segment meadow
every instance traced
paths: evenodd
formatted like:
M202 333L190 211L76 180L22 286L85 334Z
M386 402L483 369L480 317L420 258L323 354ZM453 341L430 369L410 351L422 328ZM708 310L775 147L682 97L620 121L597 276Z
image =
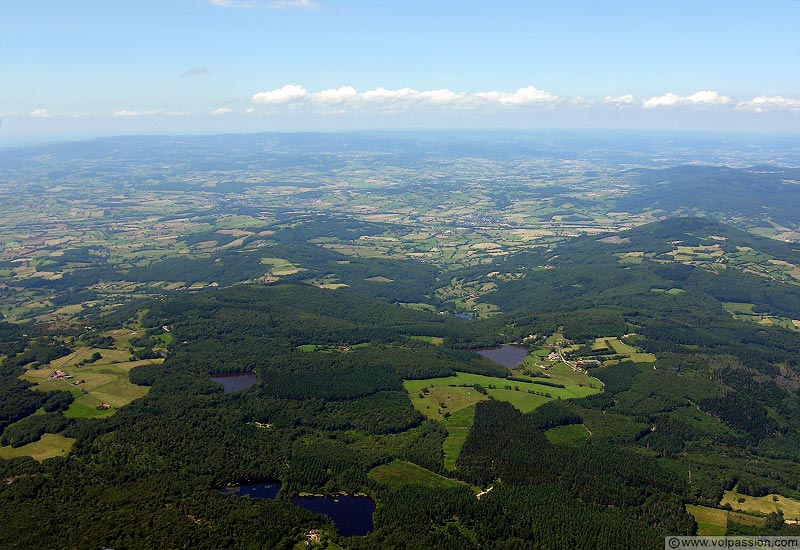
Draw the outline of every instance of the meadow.
M475 410L475 406L473 405L462 409L452 414L441 422L448 434L443 443L444 459L444 466L446 470L451 471L455 469L456 462L465 442L474 421Z
M400 460L393 460L395 461L375 467L367 474L372 478L380 482L388 484L394 487L401 487L407 485L420 485L433 488L446 488L462 486L464 483L441 476L424 468L408 462Z
M774 512L783 511L786 520L796 522L800 519L800 501L792 499L776 494L770 494L760 497L755 497L738 493L735 491L726 491L720 503L721 505L730 504L733 509L744 512L767 515Z
M21 378L36 385L34 389L41 391L65 390L71 392L75 399L64 415L69 418L91 418L110 416L117 409L147 394L149 388L132 384L129 380L129 371L137 366L162 363L164 358L131 361L129 351L122 349L112 349L81 347L70 354L38 368L28 368ZM115 339L115 344L120 347L125 346L136 333L129 330L119 330L105 333ZM58 379L51 377L56 369L61 370L71 377ZM96 353L102 357L93 363L83 363ZM110 406L103 409L103 403Z
M66 455L70 450L76 439L66 437L60 434L53 434L45 433L39 440L20 447L15 448L10 446L0 447L0 458L9 459L26 456L29 456L40 462L49 458Z

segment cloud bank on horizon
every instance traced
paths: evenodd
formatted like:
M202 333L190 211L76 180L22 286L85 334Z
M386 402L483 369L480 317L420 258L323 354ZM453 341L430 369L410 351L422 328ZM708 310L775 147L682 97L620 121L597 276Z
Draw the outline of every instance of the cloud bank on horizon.
M409 88L390 90L382 87L360 92L350 86L310 92L300 85L290 84L277 89L255 93L250 101L257 105L292 107L325 107L358 108L373 107L379 109L397 110L423 106L462 109L475 109L491 107L542 107L551 108L559 106L586 107L601 105L620 107L638 107L649 109L684 107L705 108L729 107L734 109L756 112L779 111L800 111L800 100L778 96L759 96L748 100L738 101L714 91L702 90L687 96L681 96L671 92L639 101L631 94L614 97L608 96L599 101L588 99L578 96L562 96L530 86L512 92L492 91L469 93L443 89L421 91Z
M428 109L457 112L490 113L501 109L506 110L538 108L543 109L640 109L646 111L678 109L700 111L744 111L754 113L782 112L787 113L800 113L800 99L780 96L759 96L747 99L736 99L712 90L703 90L684 96L670 92L640 100L631 94L604 97L596 100L577 96L563 96L531 86L524 87L513 91L495 91L461 92L448 89L418 90L408 87L389 89L382 87L360 91L351 86L310 91L301 85L288 84L279 88L254 93L248 101L240 101L238 106L219 106L206 111L188 111L184 110L162 111L153 109L139 110L122 108L114 111L77 114L58 113L43 106L26 113L6 113L5 116L25 116L33 118L48 118L56 116L85 117L111 116L117 118L126 118L142 116L171 116L243 114L248 115L292 114L303 111L320 114L345 115L349 112L369 112L375 114L388 114Z

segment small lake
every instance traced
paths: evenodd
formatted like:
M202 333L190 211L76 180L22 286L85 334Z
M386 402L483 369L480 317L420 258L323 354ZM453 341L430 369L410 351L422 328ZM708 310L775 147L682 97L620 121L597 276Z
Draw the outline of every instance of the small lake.
M232 393L244 390L254 385L258 380L256 373L252 371L247 372L227 373L217 374L211 377L211 381L221 384L223 387L223 394Z
M522 364L529 351L528 348L520 346L507 344L502 346L493 348L487 348L482 350L478 350L477 353L500 365L510 369Z
M224 493L239 496L249 496L253 498L258 498L274 500L280 490L281 486L281 482L274 482L270 483L246 484L220 488L219 491Z
M473 315L466 313L457 313L453 315L456 317L456 318L470 320L474 319Z
M337 495L339 496L302 496L294 497L291 502L295 505L307 510L323 514L331 518L336 525L339 532L342 536L364 536L373 530L373 514L376 506L374 501L369 497L359 496Z

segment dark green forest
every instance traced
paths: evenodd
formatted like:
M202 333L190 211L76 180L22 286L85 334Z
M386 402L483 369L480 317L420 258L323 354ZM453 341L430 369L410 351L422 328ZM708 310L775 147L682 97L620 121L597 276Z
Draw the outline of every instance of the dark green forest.
M711 235L726 237L726 246L747 246L785 260L800 258L799 250L712 222L680 218L634 229L615 245L590 236L566 242L556 250L497 259L497 266L526 276L502 282L481 300L500 306L501 315L472 321L403 307L399 302L429 302L446 277L432 266L398 261L364 259L337 265L332 252L297 242L348 226L318 227L314 235L285 235L280 256L326 273L332 270L352 286L334 291L315 288L290 277L280 284L244 283L254 260L242 254L214 263L203 259L159 263L127 273L126 277L164 279L164 273L182 269L181 280L192 280L188 273L218 270L224 288L137 300L92 320L92 328L57 337L40 326L0 324L0 430L3 445L20 446L53 432L77 439L69 454L39 463L27 457L0 461L0 548L293 548L310 528L321 528L345 548L661 548L667 534L695 534L696 525L685 504L718 505L726 489L757 497L772 493L800 499L800 331L734 319L722 302L748 302L765 314L800 319L800 287L730 267L722 273L665 258L669 241L704 242ZM604 384L602 393L579 399L553 400L525 415L508 403L491 399L476 404L474 421L453 470L445 468L443 444L448 430L414 409L401 381L449 376L461 372L506 378L510 372L470 350L559 331L589 357L595 337L616 337L656 356L656 364L628 361L588 371ZM68 341L110 346L101 331L135 324L146 333L135 341L136 353L152 352L166 325L172 335L163 364L140 366L129 372L132 383L150 387L149 393L103 419L64 417L73 397L68 392L40 393L18 378L26 365L47 363L70 352ZM373 531L364 537L341 538L331 520L291 505L291 498L301 493L334 494L367 494L377 502ZM401 459L463 483L440 487L394 486L368 476L373 467ZM215 490L225 485L273 480L283 484L275 501L238 497ZM211 375L253 371L259 382L242 392L225 394ZM576 445L550 442L548 429L584 424L592 435ZM355 283L375 274L395 280L378 290ZM652 252L639 263L620 263L621 252ZM477 278L497 267L490 264L457 273ZM770 533L794 534L792 526L771 523ZM441 337L443 346L432 345L412 336ZM492 490L478 499L471 487ZM681 289L672 294L652 289Z

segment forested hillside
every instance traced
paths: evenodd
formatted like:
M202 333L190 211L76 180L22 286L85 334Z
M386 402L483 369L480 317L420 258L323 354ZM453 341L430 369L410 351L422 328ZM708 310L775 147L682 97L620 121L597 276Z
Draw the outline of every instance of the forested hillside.
M770 270L798 260L796 248L701 220L671 220L614 235L579 238L547 251L522 253L452 274L467 281L491 280L495 285L477 299L497 306L499 314L477 320L401 306L398 292L431 297L447 278L425 265L419 278L405 277L403 263L380 262L379 273L395 268L399 283L388 282L381 293L361 291L357 285L331 290L291 280L270 284L248 283L132 302L59 339L32 326L0 324L3 360L0 379L4 448L19 448L50 433L75 440L67 454L38 462L30 458L0 459L0 509L5 520L0 546L72 548L293 548L312 529L322 529L331 542L347 548L661 548L665 534L695 534L697 526L686 504L719 508L727 490L752 498L775 494L800 500L797 471L800 460L800 331L781 322L800 318L800 285ZM150 391L106 416L75 415L71 392L41 392L18 376L67 361L80 346L106 354L133 355L128 381ZM377 501L373 531L362 537L341 537L331 520L293 506L291 499L301 493L334 494L365 493ZM532 353L514 373L471 350L505 342L524 342ZM275 501L232 496L216 490L227 484L278 480L282 486ZM553 354L577 386L590 378L603 384L579 399L557 393L566 386L540 363ZM425 468L429 483L380 481L371 471L401 461ZM227 394L211 375L255 372L255 385ZM750 517L761 527L742 526L765 533L794 533L794 528ZM409 391L422 402L437 394L441 415L412 403ZM524 415L518 407L520 396L542 399ZM368 276L367 258L342 267ZM130 349L110 351L121 333ZM426 386L426 380L450 379L453 385ZM539 384L541 396L521 390ZM499 279L492 272L520 274Z

